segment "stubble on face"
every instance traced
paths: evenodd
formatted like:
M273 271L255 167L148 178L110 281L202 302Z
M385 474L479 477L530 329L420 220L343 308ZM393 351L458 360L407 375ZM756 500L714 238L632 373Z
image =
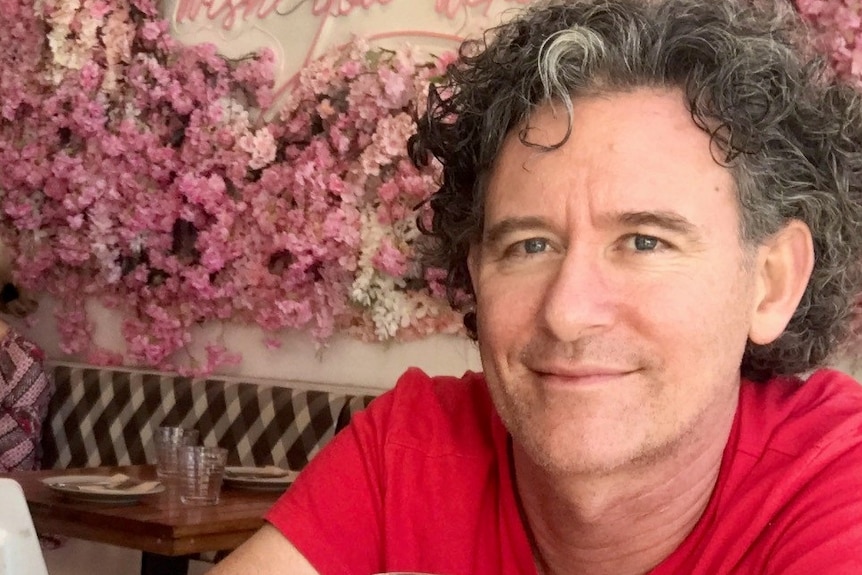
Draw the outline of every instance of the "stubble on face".
M510 139L490 183L485 228L505 230L476 248L472 272L476 289L481 355L493 400L513 438L536 464L556 473L610 474L621 469L647 466L706 441L720 441L735 410L739 379L738 359L744 351L755 273L746 263L738 228L738 211L731 177L711 160L708 137L693 126L681 100L669 92L645 91L576 103L578 133L561 149L541 154ZM554 377L554 370L608 367L619 372L602 385L566 385L566 378ZM547 323L549 297L565 315L567 303L586 298L573 317L585 329L562 335ZM653 255L629 254L631 234L659 237L665 247ZM632 221L648 221L670 214L698 233L696 241L686 239L686 232ZM561 131L559 119L547 114L536 120L536 134ZM525 253L521 242L547 238L549 250ZM516 260L505 259L512 246L518 246ZM518 231L522 221L538 222ZM656 119L644 126L642 118Z
M663 366L660 358L632 344L621 342L613 343L601 338L586 338L573 342L552 342L540 335L531 339L517 355L518 360L507 364L516 368L500 377L493 368L489 375L497 381L489 382L489 387L496 406L511 435L540 467L555 474L610 474L620 467L648 465L672 452L676 442L661 442L660 438L645 434L638 443L635 451L628 451L623 443L615 444L614 437L607 435L608 426L622 431L628 427L633 434L639 433L638 426L644 411L659 414L663 387L659 382L652 380L649 374L661 372ZM537 366L560 362L625 365L633 371L616 383L623 395L628 389L636 401L627 401L625 397L610 397L604 392L577 392L545 386L525 366ZM672 435L681 441L687 430L677 429ZM616 460L610 454L620 454Z

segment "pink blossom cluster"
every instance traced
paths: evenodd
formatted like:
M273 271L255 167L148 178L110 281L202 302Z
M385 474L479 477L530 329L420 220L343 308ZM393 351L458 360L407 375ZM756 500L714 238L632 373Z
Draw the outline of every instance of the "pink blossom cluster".
M443 299L440 270L424 270L417 260L416 208L433 190L438 168L419 171L406 159L406 143L430 81L442 73L447 59L418 56L409 46L392 52L358 41L331 51L302 71L279 112L263 113L273 105L273 54L267 51L241 61L226 61L211 45L181 46L172 39L152 0L0 0L0 148L0 237L16 254L14 276L24 287L54 296L63 350L97 362L117 362L121 358L95 345L85 302L93 298L124 313L123 333L132 362L170 370L173 356L190 342L192 328L207 321L253 322L271 334L287 328L305 330L322 343L339 330L367 340L408 339L441 332L457 333L460 322ZM238 358L212 342L199 372L209 372Z
M849 79L858 87L862 89L862 3L857 0L796 0L796 5L800 13L811 23L815 36L821 47L829 57L831 66L839 76Z

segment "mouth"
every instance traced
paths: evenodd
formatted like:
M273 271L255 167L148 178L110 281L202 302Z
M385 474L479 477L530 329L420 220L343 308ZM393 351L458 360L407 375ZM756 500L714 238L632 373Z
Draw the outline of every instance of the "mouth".
M604 386L615 384L637 372L637 369L596 366L583 366L571 368L530 368L530 370L541 383L549 387L581 387Z

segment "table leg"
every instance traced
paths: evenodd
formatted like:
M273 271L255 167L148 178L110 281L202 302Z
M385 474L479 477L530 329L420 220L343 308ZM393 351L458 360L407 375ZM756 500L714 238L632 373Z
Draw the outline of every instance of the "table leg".
M157 554L156 553L142 552L141 565L141 575L188 575L189 559L187 556L178 556L174 557Z

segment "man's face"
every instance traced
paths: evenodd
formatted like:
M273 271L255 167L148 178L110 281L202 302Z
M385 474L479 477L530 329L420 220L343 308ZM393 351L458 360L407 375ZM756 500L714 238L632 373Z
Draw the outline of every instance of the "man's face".
M678 91L644 90L575 100L572 138L559 150L548 152L522 145L515 130L505 143L488 184L483 240L472 248L469 263L476 296L480 353L494 403L516 442L536 464L561 472L609 472L633 464L646 464L677 451L685 441L700 441L724 433L736 406L740 365L755 305L755 256L742 247L735 187L730 172L713 161L708 136L695 126ZM556 112L547 106L532 117L526 140L544 145L558 142L567 129L564 108L558 104Z

